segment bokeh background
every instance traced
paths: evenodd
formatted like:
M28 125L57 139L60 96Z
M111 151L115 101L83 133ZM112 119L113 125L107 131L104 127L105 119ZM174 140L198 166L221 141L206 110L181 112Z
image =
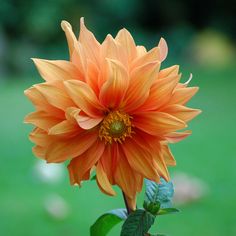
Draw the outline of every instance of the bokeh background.
M182 80L186 81L193 72L192 86L199 86L200 90L190 103L191 106L202 109L203 113L189 125L193 132L191 137L171 147L177 161L177 167L171 169L172 177L176 176L179 197L184 196L182 203L177 199L176 204L181 210L181 214L160 217L153 230L172 236L193 235L221 236L225 235L232 236L236 235L235 213L236 209L236 147L235 135L236 131L236 67L235 58L236 20L235 16L236 4L229 1L217 0L213 2L209 0L202 1L174 0L169 1L147 0L50 0L46 1L36 0L0 0L0 156L0 234L6 236L59 236L70 235L89 236L89 227L99 215L110 209L123 207L122 196L117 188L118 196L113 198L103 195L98 189L94 181L84 183L82 189L70 186L65 165L46 165L35 158L30 151L32 146L27 137L32 127L23 124L23 118L28 112L33 111L33 107L23 94L23 90L41 81L30 58L35 57L50 59L68 59L67 45L64 34L60 27L61 20L65 19L71 23L76 33L79 33L79 18L84 15L87 27L94 32L100 42L104 39L107 33L114 35L121 28L126 27L133 35L137 43L144 45L149 49L155 46L162 35L169 44L169 56L162 67L180 63L183 75ZM113 236L119 235L120 224L108 235Z

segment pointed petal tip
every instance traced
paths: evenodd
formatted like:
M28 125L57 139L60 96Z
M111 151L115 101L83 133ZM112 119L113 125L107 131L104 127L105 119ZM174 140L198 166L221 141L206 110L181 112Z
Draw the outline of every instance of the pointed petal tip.
M68 22L64 20L62 20L61 23L61 29L62 27L63 31L66 31L67 28L72 29L72 27L69 22Z
M37 63L39 59L37 58L30 58L33 62L35 65Z
M85 17L81 17L80 20L80 27L85 27L84 18Z
M160 49L160 58L161 62L165 60L167 56L168 52L168 48L167 43L165 39L161 37L159 42L158 46Z

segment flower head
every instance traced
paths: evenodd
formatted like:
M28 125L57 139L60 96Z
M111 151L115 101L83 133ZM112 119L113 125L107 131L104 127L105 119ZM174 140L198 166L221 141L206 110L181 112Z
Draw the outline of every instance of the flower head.
M175 132L187 127L187 122L196 116L201 111L184 106L197 91L198 87L188 87L180 82L179 66L173 66L162 70L161 65L162 61L166 58L168 49L165 40L161 38L158 46L148 51L142 46L137 46L129 32L125 29L120 30L114 39L110 34L100 45L93 34L85 27L83 17L80 24L80 34L78 40L73 34L71 25L66 21L62 21L61 27L65 32L69 47L70 61L33 59L38 71L45 81L26 90L25 93L35 106L36 111L26 116L25 122L33 124L35 128L30 135L30 140L36 144L33 150L34 154L50 163L57 163L70 160L68 167L71 183L80 185L82 180L89 180L91 171L96 168L97 184L104 193L111 195L116 194L111 185L118 185L124 192L131 208L135 208L136 193L141 191L144 178L159 182L161 176L168 181L169 177L167 167L176 164L167 143L176 143L189 135L190 131Z

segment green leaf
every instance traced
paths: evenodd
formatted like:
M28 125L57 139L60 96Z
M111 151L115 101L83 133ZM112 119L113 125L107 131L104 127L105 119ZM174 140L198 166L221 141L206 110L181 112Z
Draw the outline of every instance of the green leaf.
M158 213L158 215L162 215L174 213L180 212L178 209L174 208L162 208L164 209L160 209Z
M158 201L154 202L150 202L144 201L143 207L149 212L154 215L157 215L159 211L160 207L160 202Z
M173 196L174 192L174 190L172 182L166 182L162 177L161 179L161 183L159 184L153 181L146 179L145 178L146 190L145 195L146 201L151 202L155 202L159 201L161 204L161 208L170 208L172 205L171 200Z
M165 234L161 234L157 233L159 234L150 234L150 236L167 236Z
M142 236L146 233L147 233L150 228L153 224L155 219L155 216L154 216L148 212L142 209L138 209L130 214L124 223L122 227L121 236Z
M127 218L127 213L126 209L116 209L108 212L99 217L96 221L90 228L90 236L106 236L111 229L116 225Z

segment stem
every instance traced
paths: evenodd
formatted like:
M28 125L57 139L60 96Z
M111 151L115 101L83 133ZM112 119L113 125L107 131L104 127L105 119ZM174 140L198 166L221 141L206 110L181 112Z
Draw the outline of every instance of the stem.
M129 207L127 201L126 197L124 192L122 190L123 197L127 211L128 216L132 211Z

